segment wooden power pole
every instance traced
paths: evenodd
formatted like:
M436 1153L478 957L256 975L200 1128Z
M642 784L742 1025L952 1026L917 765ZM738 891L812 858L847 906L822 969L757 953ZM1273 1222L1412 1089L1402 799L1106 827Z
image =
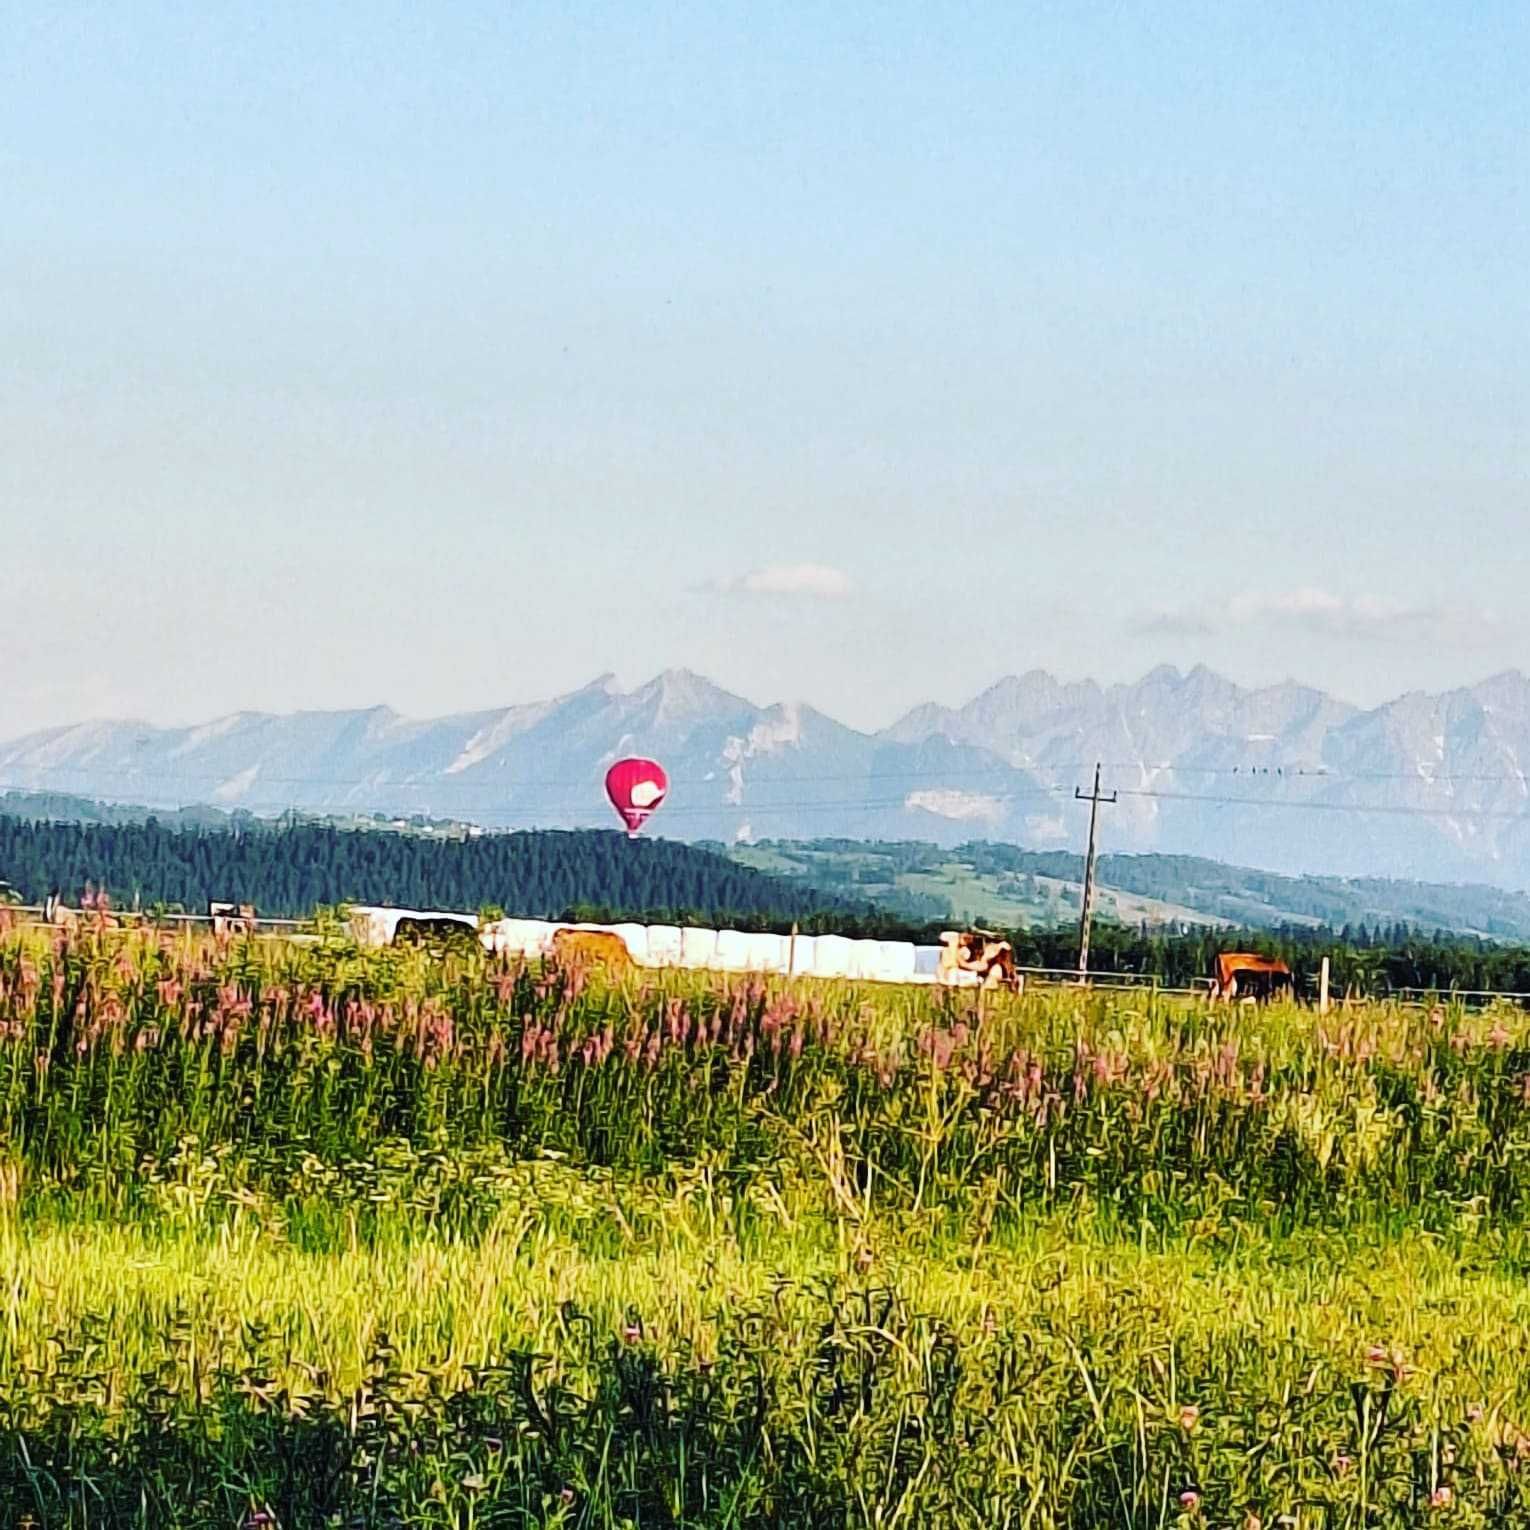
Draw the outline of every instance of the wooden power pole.
M1081 981L1087 978L1096 862L1098 808L1102 802L1108 805L1117 803L1118 795L1114 790L1108 797L1101 795L1101 765L1097 762L1092 791L1086 795L1080 787L1075 789L1076 800L1091 802L1091 806L1085 874L1082 897L1078 970Z

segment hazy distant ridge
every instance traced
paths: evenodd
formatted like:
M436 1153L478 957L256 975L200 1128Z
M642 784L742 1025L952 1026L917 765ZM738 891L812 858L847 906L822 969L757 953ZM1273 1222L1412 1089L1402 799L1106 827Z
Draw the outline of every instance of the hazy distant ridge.
M0 789L51 790L172 808L200 802L263 811L423 813L505 827L606 825L600 775L617 753L650 751L669 765L674 789L656 827L682 838L851 836L956 843L982 838L1041 848L1078 849L1083 824L1070 792L1096 758L1123 799L1102 816L1105 847L1193 854L1279 870L1530 885L1530 681L1516 671L1439 695L1415 693L1366 711L1299 684L1247 690L1208 670L1159 667L1132 685L1067 684L1039 671L1003 679L962 707L919 706L878 734L854 730L801 703L758 706L686 671L670 671L629 692L606 676L575 692L538 703L432 719L406 719L388 708L285 715L237 713L188 729L104 720L44 731L0 746Z

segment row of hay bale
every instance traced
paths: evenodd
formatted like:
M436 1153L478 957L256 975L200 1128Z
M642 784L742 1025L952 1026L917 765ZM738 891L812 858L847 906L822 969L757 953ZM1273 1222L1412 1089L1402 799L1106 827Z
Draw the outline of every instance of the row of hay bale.
M921 947L908 942L851 939L837 935L793 936L674 926L567 924L525 919L504 919L484 926L479 935L488 949L498 953L539 957L551 953L559 943L559 932L587 932L618 936L635 966L654 968L674 968L895 983L931 983L937 980L943 947Z
M625 923L611 925L510 918L483 923L471 915L376 907L352 908L351 931L360 944L375 946L471 933L492 953L538 959L560 952L582 951L599 957L624 956L635 966L905 984L945 983L957 986L977 986L981 979L942 960L946 947L828 935L777 935L733 930Z

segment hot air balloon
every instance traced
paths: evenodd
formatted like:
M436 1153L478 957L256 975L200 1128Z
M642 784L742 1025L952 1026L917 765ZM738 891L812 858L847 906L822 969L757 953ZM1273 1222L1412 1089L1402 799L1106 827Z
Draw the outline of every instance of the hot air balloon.
M626 825L629 837L635 837L645 822L663 801L668 789L667 774L657 762L646 758L624 758L614 763L608 771L605 780L606 792L613 806Z

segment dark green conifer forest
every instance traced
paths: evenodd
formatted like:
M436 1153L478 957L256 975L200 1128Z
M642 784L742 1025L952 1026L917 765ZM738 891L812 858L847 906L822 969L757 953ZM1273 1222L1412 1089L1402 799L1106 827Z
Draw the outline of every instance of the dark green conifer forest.
M786 882L681 843L601 831L544 831L452 837L344 829L321 825L248 826L235 830L168 827L157 822L102 824L25 821L0 815L0 878L30 903L56 893L73 904L87 887L106 892L116 907L160 905L203 913L211 900L252 903L266 916L304 917L317 907L349 902L470 912L491 905L522 916L564 917L574 907L798 918L848 904L803 884Z

